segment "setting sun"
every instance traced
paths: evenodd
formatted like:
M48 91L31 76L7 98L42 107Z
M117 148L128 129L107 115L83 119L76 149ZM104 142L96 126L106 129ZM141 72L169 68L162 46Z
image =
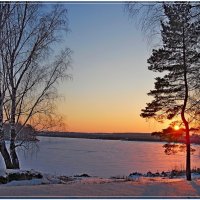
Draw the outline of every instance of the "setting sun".
M177 125L175 125L174 128L175 130L179 130L181 128Z

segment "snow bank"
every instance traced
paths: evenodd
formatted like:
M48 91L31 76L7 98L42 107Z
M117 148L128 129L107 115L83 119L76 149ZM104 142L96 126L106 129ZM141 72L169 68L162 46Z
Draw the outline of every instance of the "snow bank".
M171 183L175 182L184 181L185 179L185 175L181 175L176 177L167 176L159 175L150 174L150 173L145 174L137 173L133 173L126 177L116 177L108 178L92 177L88 175L78 175L69 177L67 176L56 176L49 174L41 174L41 173L34 170L27 171L21 170L0 170L0 179L1 177L7 181L8 182L1 182L6 186L19 186L38 185L59 184L90 184L88 185L97 184L117 183L124 182L137 182L141 184L148 183L156 182L159 183ZM200 174L198 173L192 173L192 179L195 180L199 180L200 178Z

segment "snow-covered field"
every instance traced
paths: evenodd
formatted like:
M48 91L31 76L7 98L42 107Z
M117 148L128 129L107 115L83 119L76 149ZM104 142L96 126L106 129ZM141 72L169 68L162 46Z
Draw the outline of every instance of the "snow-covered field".
M159 172L171 170L176 167L179 168L184 168L185 162L185 155L183 154L169 156L164 154L162 146L162 143L150 142L115 141L87 139L63 138L59 138L39 137L40 141L38 144L39 148L34 151L27 153L20 151L19 156L21 163L21 168L25 170L33 169L45 173L49 173L53 175L60 175L73 176L73 175L86 173L92 176L97 176L107 178L114 176L127 176L133 172L138 172L145 173L149 171L154 172L159 171ZM193 167L200 167L199 162L200 157L198 150L192 157L192 163ZM0 159L0 168L4 167Z
M14 180L5 184L0 184L0 196L37 197L61 197L72 196L97 197L108 196L123 197L127 196L142 197L158 196L177 197L191 197L200 196L200 175L192 174L193 182L186 182L184 176L172 178L166 177L147 177L135 175L127 176L132 172L138 171L144 173L148 171L156 172L157 171L168 171L175 167L183 167L185 157L183 154L170 156L166 156L163 152L162 143L148 142L135 142L113 141L98 140L78 139L40 137L39 150L26 153L22 151L18 151L22 169L27 170L33 169L42 173L43 178L34 178L30 180L22 180L18 181ZM199 167L198 164L199 158L198 151L192 158L193 166ZM0 176L4 176L6 172L11 174L13 170L5 172L3 164L0 171ZM91 175L91 177L76 177L73 175L85 173ZM109 178L113 176L116 178Z
M104 197L102 196L110 197L139 197L137 198L146 197L196 197L200 197L200 180L195 180L191 182L187 182L182 178L173 179L159 178L149 178L143 177L135 180L119 179L86 178L71 181L61 184L46 184L38 185L39 183L35 180L28 182L18 181L22 183L17 185L15 181L14 184L8 184L0 186L0 196L3 197L66 197Z
M114 176L126 176L133 172L138 172L145 173L149 171L154 172L159 171L159 172L171 170L177 167L184 169L185 158L185 154L173 155L168 156L163 153L162 143L150 142L139 142L117 141L86 139L62 138L39 137L40 141L37 148L32 151L26 152L22 151L18 151L22 169L28 170L32 169L46 173L49 173L55 175L65 175L70 176L78 174L86 173L92 176L97 176L107 178ZM200 158L198 150L192 157L192 163L193 167L200 167L199 160ZM0 169L4 169L3 163L0 156Z

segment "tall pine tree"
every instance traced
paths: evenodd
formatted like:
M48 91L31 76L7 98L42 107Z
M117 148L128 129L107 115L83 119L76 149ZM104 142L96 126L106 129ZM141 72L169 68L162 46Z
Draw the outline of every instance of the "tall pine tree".
M148 69L154 72L159 72L163 74L155 79L155 88L147 94L154 98L151 103L147 103L146 109L142 109L141 116L145 118L154 118L159 121L170 120L179 120L179 125L183 126L182 130L185 135L186 153L186 176L187 180L191 181L191 161L190 157L191 153L190 140L190 134L191 130L191 126L197 125L194 119L198 119L200 115L199 111L200 99L198 94L199 90L200 60L200 49L199 45L200 41L200 23L191 15L191 4L186 2L181 3L164 3L163 6L164 12L167 18L166 20L161 22L161 27L162 47L158 49L153 49L152 54L148 61L149 66Z

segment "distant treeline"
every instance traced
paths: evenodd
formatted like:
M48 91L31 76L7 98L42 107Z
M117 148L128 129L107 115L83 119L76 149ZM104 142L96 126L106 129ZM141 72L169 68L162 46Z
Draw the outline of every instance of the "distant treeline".
M98 139L113 140L118 140L135 141L161 141L158 137L152 136L148 133L87 133L69 132L42 132L44 133L39 133L39 136L59 137L76 138L94 139Z
M38 136L57 137L76 138L95 139L114 140L134 141L144 141L161 142L165 142L165 140L153 135L150 133L88 133L70 132L43 132L37 134ZM200 144L200 135L196 134L192 134L194 135L191 135L191 143L196 144ZM177 142L183 143L184 141L185 140L181 140Z

